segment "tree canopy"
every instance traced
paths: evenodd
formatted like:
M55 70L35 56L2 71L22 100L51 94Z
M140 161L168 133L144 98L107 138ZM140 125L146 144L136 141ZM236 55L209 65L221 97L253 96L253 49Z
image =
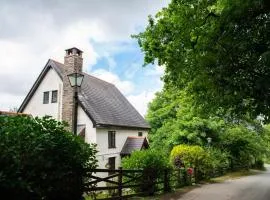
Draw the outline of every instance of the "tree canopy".
M222 108L235 114L240 115L248 113L254 118L260 114L263 114L266 120L270 117L270 6L269 0L172 0L168 7L163 9L157 13L155 17L149 17L149 23L145 31L135 35L141 48L145 55L145 64L153 63L157 60L159 65L165 66L165 71L164 82L172 84L179 89L187 91L193 97L195 106L199 106L208 110L216 110Z
M223 165L227 165L229 159L231 168L242 166L243 167L251 166L257 160L270 156L270 145L269 147L270 138L269 125L262 126L261 121L257 119L253 119L248 116L240 118L233 118L229 115L224 115L218 112L214 113L208 112L201 112L204 110L199 107L194 107L192 98L184 91L178 91L173 88L166 86L161 92L157 93L156 98L150 103L146 118L150 124L152 128L149 136L151 147L152 148L169 154L174 147L181 144L196 145L206 148L212 147L210 153L212 158L209 162L213 165L218 166ZM224 160L227 155L228 160L224 162ZM208 138L212 138L210 144Z

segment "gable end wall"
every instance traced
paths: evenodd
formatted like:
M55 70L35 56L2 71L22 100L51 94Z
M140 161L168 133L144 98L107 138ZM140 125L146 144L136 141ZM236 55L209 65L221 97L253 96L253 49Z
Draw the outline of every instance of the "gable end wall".
M50 115L51 116L57 120L61 120L62 118L61 114L62 106L62 80L54 69L50 68L47 73L44 77L33 95L25 107L23 111L25 113L30 113L33 117L37 116L41 117L46 115ZM58 96L57 103L51 103L51 93L54 89L58 91ZM43 104L43 93L47 91L49 91L49 103L47 104Z

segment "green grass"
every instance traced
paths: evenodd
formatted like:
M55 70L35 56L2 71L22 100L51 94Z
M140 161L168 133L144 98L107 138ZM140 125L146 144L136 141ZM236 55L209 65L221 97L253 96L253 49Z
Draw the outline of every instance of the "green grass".
M231 180L240 178L244 176L248 176L253 175L260 173L260 171L256 170L239 170L241 171L232 172L228 173L225 175L218 177L210 179L209 183L210 182L215 183L223 182L227 180Z

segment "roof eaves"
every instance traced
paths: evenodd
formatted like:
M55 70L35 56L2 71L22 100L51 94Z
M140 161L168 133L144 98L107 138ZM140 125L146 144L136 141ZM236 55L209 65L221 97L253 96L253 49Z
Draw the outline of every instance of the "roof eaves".
M143 130L147 130L147 131L151 129L150 127L133 126L123 125L106 124L103 123L96 123L96 128L118 128L127 129L125 128L134 129Z
M95 128L97 124L93 117L92 116L85 107L82 102L78 99L78 102L79 104L90 119L92 121L93 125L94 129Z

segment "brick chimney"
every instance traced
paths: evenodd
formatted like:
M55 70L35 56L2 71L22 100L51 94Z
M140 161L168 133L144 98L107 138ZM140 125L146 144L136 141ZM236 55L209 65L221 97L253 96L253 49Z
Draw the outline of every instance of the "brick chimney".
M68 122L69 126L69 130L72 131L73 111L74 101L73 97L74 93L74 88L71 87L69 80L67 76L68 75L75 72L80 73L82 72L83 61L82 54L83 52L77 48L74 47L66 50L66 54L64 58L64 63L65 67L64 68L63 84L63 88L62 109L62 121L64 121Z

